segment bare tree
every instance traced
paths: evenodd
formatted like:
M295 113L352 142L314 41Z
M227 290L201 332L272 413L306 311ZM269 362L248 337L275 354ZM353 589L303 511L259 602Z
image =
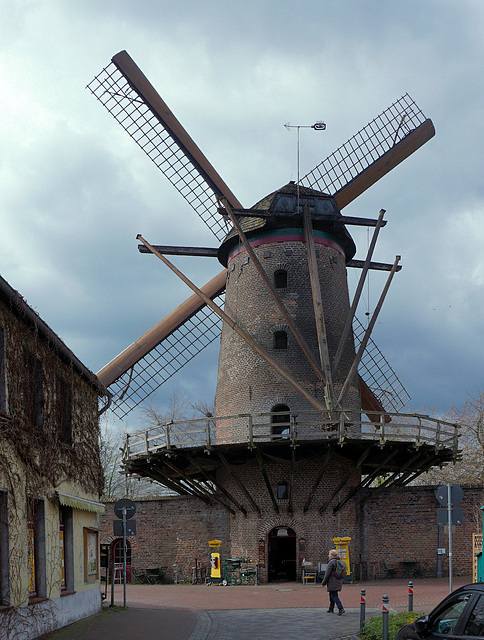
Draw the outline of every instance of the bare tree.
M440 468L433 469L419 478L418 484L438 484L453 483L482 485L484 481L484 391L478 391L474 396L470 395L462 407L453 406L446 417L447 421L461 425L459 442L460 456L458 461Z

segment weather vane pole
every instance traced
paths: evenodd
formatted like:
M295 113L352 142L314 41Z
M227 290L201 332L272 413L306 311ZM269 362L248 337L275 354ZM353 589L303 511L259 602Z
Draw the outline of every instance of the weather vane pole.
M288 122L284 125L287 130L293 128L297 128L297 208L297 212L299 209L299 194L300 172L300 128L310 128L316 131L322 131L326 129L326 124L321 121L317 121L311 125L293 125Z

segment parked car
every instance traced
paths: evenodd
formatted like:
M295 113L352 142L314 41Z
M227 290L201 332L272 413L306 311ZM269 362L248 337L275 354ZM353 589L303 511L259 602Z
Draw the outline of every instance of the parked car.
M457 639L462 638L480 638L484 640L484 583L465 585L448 595L430 614L418 619L414 622L401 628L393 640L419 640L424 638L427 640L447 638Z

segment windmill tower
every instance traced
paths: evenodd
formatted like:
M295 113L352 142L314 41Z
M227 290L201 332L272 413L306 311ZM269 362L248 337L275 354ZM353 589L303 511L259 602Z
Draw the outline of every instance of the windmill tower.
M258 557L264 579L296 579L303 556L320 558L334 536L343 533L357 538L358 511L373 480L383 475L382 487L407 483L433 465L452 460L457 450L456 427L419 415L412 422L397 413L403 391L395 375L379 352L376 366L370 332L398 264L373 263L371 257L379 231L384 225L383 210L377 219L344 217L342 209L434 135L433 125L406 94L296 184L286 185L245 210L126 52L120 52L88 87L116 118L213 231L220 244L214 248L154 246L140 236L140 251L154 253L191 288L194 294L100 371L99 380L113 392L114 411L122 418L221 333L215 415L179 424L158 425L126 437L124 461L127 472L155 479L180 494L195 496L207 504L220 504L230 515L230 555ZM368 329L354 336L355 312L365 277L370 268L389 271L387 283ZM225 269L202 288L189 281L165 256L171 254L217 257ZM365 260L354 260L356 248L347 229L351 224L373 227L373 239ZM346 276L349 266L362 270L354 300L350 303Z

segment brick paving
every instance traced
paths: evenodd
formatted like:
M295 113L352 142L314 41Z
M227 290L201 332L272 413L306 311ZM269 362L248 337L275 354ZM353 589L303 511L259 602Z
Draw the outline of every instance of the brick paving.
M391 610L405 610L408 606L408 580L389 580L378 582L357 583L344 586L341 597L347 613L341 617L325 613L329 599L326 590L319 585L304 585L297 583L272 583L255 586L157 585L127 585L127 609L119 608L123 603L123 587L117 584L115 588L115 608L111 609L105 605L102 613L55 632L48 637L54 640L157 640L297 640L303 637L308 640L327 640L352 636L359 628L360 589L365 587L367 618L381 613L382 595L388 595ZM448 579L414 580L414 610L426 613L449 593ZM454 589L471 581L467 578L455 578L453 584Z

